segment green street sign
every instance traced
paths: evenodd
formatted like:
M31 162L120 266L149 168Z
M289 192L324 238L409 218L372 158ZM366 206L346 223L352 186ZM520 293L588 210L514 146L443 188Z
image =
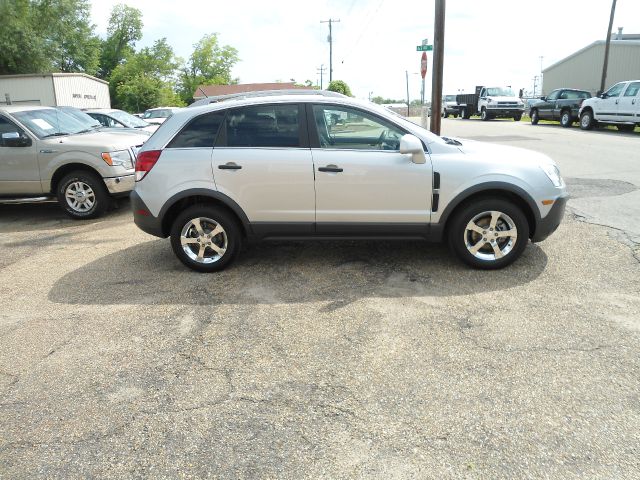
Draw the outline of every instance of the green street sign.
M420 45L416 47L416 51L433 51L433 45Z

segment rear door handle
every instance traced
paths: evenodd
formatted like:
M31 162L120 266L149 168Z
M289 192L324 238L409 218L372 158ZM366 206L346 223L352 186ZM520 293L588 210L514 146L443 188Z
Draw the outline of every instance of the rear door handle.
M335 165L329 165L325 167L320 167L319 166L318 171L323 172L327 172L338 173L343 172L343 169Z
M226 164L219 165L218 168L224 170L238 170L242 168L243 167L232 162L230 162Z

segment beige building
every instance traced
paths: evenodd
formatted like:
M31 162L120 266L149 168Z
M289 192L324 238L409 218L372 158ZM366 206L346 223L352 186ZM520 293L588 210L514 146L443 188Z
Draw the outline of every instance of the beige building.
M547 94L557 88L574 88L587 90L594 94L600 89L605 46L605 41L601 40L593 43L543 70L543 94ZM611 41L605 89L620 81L640 79L640 35L621 35Z
M96 78L82 73L50 73L42 74L6 75L0 76L0 105L16 104L21 105L66 106L71 106L79 108L110 108L110 98L108 82Z

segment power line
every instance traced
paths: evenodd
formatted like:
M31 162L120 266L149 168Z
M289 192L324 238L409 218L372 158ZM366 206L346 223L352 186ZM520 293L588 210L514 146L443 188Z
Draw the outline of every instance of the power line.
M343 63L348 58L349 58L358 45L364 34L367 30L373 20L376 16L381 7L385 0L380 0L375 10L372 14L367 16L367 21L353 45L346 55L343 58L341 63Z

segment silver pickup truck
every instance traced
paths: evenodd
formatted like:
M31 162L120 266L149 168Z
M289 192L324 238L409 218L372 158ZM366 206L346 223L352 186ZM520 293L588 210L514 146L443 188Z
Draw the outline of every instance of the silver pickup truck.
M82 219L94 218L104 213L114 197L128 195L134 185L134 165L137 152L149 135L125 134L96 131L60 109L37 106L0 106L0 203L34 201L56 198L67 214L73 218Z

